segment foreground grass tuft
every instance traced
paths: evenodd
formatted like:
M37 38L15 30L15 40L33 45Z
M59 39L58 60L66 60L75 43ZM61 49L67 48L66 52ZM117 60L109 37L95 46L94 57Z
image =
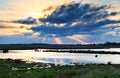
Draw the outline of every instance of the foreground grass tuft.
M55 66L54 64L40 63L28 63L25 61L20 60L4 59L0 59L0 78L120 78L120 65L114 65L110 64L106 65L102 64L97 65L95 64L81 65L69 66L71 65L59 66L61 65Z

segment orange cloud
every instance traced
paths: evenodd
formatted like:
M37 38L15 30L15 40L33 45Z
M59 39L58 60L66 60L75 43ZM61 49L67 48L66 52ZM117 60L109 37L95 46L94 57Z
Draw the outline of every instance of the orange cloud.
M48 16L59 6L48 6L48 7L42 10L43 16L42 17L46 18Z
M120 20L120 14L119 14L115 16L112 16L108 17L109 19L114 20Z
M52 10L56 8L58 6L50 6L46 8L41 11L44 12Z

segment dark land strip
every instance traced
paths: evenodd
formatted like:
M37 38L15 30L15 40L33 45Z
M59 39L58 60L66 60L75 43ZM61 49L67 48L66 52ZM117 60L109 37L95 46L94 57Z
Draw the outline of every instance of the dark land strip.
M0 44L0 50L25 50L40 49L103 49L116 48L120 48L120 44L118 45L112 45L98 44L99 45L95 44L96 45L92 44L85 45L75 44Z
M120 44L90 44L86 45L74 44L0 44L0 50L3 50L3 53L6 53L10 51L8 50L30 50L45 49L49 49L43 52L62 52L77 53L83 53L98 54L120 54L120 52L113 52L105 51L107 52L103 51L93 51L87 50L89 51L85 50L87 51L81 50L75 50L77 49L103 49L116 48L120 48ZM63 49L65 49L67 50L61 50ZM68 50L66 49L70 49L71 50ZM73 48L74 50L72 50Z

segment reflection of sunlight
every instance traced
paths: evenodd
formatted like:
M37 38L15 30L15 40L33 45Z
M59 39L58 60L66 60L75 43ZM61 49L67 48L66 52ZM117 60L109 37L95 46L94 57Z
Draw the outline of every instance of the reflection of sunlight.
M91 63L103 63L108 64L106 63L110 62L114 64L120 64L120 55L116 55L102 54L98 54L97 53L98 57L96 59L95 55L97 54L89 54L79 53L63 53L47 52L36 52L33 50L10 50L9 53L5 53L4 55L4 53L0 53L0 58L8 58L19 59L23 59L29 61L43 62L46 63L44 62L49 63L47 62L52 63L56 63L56 64L58 63L63 64L61 63L67 64L72 62L73 63L78 63L82 64Z
M109 49L83 49L81 50L85 50L98 51L103 51L116 52L120 52L120 48L111 48Z

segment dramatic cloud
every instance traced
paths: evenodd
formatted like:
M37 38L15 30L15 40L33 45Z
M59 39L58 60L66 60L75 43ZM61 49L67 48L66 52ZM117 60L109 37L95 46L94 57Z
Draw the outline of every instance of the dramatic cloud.
M61 39L64 37L77 41L81 43L84 43L91 42L91 39L96 41L101 42L106 41L105 38L107 38L108 39L107 35L109 35L109 31L110 32L112 31L116 32L117 31L112 29L118 28L120 24L120 20L119 19L117 20L111 19L113 18L120 14L120 12L113 11L109 11L110 8L111 10L112 5L102 5L102 6L94 4L87 4L75 3L71 3L71 4L59 6L54 12L47 17L45 18L39 18L39 19L42 24L40 25L35 26L30 29L38 33L39 31L40 35L39 36L41 37L48 36L48 35L55 38L56 41L58 41L58 43L62 43ZM84 38L86 34L87 35L89 36L83 39L79 38L80 39L74 38L75 36L73 35L82 35ZM104 40L99 38L103 36ZM51 10L52 8L53 7L48 8ZM59 38L61 37L62 37L60 40ZM110 19L108 18L113 17ZM111 36L108 38L112 37L112 36ZM108 34L106 34L107 32ZM60 37L58 38L56 37ZM94 38L96 39L93 39ZM108 41L110 40L111 41L110 39ZM88 42L85 42L86 41Z
M57 27L59 26L53 26L47 25L49 26L43 25L41 25L36 27L32 27L31 29L36 32L40 32L41 36L43 36L47 34L54 34L58 36L71 36L75 34L91 34L92 32L93 31L99 28L100 28L105 25L109 24L113 23L112 24L116 23L120 23L120 21L106 20L104 21L102 21L97 23L84 25L69 26ZM97 33L99 32L95 33L95 34L99 34Z
M89 34L93 33L93 32L94 30L103 29L102 27L107 26L105 25L120 23L120 20L111 20L106 18L110 16L115 16L119 14L119 12L110 12L106 11L112 6L110 5L106 5L100 6L93 4L88 4L72 3L74 4L64 5L63 5L56 9L51 15L46 18L40 18L41 22L49 22L49 24L45 24L36 26L37 27L32 27L31 29L36 32L40 32L41 36L48 34L54 34L58 36L71 36L75 34ZM58 25L62 23L65 23L65 25L61 27L61 26ZM75 22L76 22L78 23L73 26L71 25ZM100 32L94 32L95 34L102 33ZM53 23L56 23L57 25L56 27Z
M46 18L40 18L39 20L43 22L58 23L58 24L63 23L67 23L80 20L87 22L85 21L90 21L90 20L92 21L108 17L109 16L113 16L118 14L119 13L115 12L108 13L107 10L108 9L112 6L111 5L97 6L99 5L91 4L83 4L78 3L74 3L67 5L63 5L59 7L50 15Z

